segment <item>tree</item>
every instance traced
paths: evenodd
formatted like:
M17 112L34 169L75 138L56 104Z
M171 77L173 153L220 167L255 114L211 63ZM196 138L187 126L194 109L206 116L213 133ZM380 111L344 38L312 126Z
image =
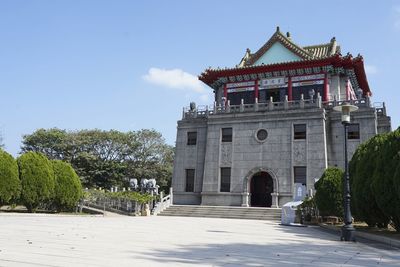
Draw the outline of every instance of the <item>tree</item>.
M53 202L55 206L58 211L67 210L72 210L76 205L82 196L82 188L80 180L78 176L70 164L59 160L53 160L52 163L55 179L55 190Z
M7 204L15 204L20 195L21 189L21 185L18 174L18 166L16 161L11 155L4 151L0 149L0 206Z
M51 163L43 154L35 152L27 152L19 157L18 160L19 173L22 187L21 197L21 201L30 212L34 212L38 206L49 203L54 193L54 174Z
M155 178L163 190L167 190L171 182L173 158L174 154L173 148L166 144L160 133L154 130L142 130L135 132L131 131L125 133L113 130L108 131L104 131L96 129L92 130L83 130L71 132L58 129L40 129L29 135L25 135L23 139L22 151L34 151L43 153L51 159L59 159L70 163L76 171L85 187L104 187L108 188L112 186L127 187L129 182L129 178Z
M396 230L400 232L400 195L398 189L399 188L398 184L399 182L397 173L400 160L400 126L396 131L388 133L385 137L384 143L381 148L376 161L376 166L374 170L372 187L378 207L381 209L384 214L390 218L393 223Z
M48 130L44 129L39 129L30 135L24 135L23 138L21 150L23 153L31 151L41 153L45 155L52 160L56 159L63 160L70 160L73 153L73 148L72 146L73 142L72 138L65 130L61 130L56 128L53 128Z
M143 178L149 179L154 178L156 179L160 186L161 190L167 191L171 185L171 180L173 163L174 153L173 147L166 144L161 134L153 130L148 130L144 129L130 135L131 143L135 144L127 157L128 171L130 177Z
M377 135L372 138L358 147L351 160L349 165L351 184L351 189L353 213L359 219L366 222L371 228L376 226L386 228L390 218L384 214L377 204L375 194L372 185L374 181L374 171L377 167L377 161L383 145L386 139L386 135Z
M321 215L324 216L332 216L343 217L343 176L344 172L338 168L331 167L326 169L322 176L315 184L316 191L315 198L316 204Z

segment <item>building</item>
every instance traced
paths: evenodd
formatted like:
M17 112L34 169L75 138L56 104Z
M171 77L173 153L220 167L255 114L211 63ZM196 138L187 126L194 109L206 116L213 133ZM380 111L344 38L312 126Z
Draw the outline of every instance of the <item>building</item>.
M344 133L339 112L333 111L332 107L349 101L360 109L353 113L348 135L349 159L359 144L378 133L391 131L390 117L386 115L385 106L372 106L370 99L372 94L366 76L362 56L353 57L350 53L342 57L340 47L334 37L328 43L302 47L294 43L289 33L283 34L278 27L275 33L257 52L253 53L248 49L238 65L232 68L206 69L198 78L212 89L215 95L215 104L211 107L198 107L193 103L183 111L182 119L178 121L175 159L172 184L174 191L174 204L181 204L279 207L293 199L296 189L301 188L303 193L312 194L315 182L329 165L343 168L344 157L343 148Z

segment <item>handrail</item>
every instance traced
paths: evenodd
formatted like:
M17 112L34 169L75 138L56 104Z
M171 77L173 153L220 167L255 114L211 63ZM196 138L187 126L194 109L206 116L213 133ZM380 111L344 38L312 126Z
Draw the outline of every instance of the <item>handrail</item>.
M358 106L371 107L370 98L368 97L360 99L344 100L322 101L322 97L318 95L315 99L304 99L289 101L285 97L285 101L275 102L271 100L267 102L260 102L256 99L255 103L249 103L245 104L242 100L240 105L230 105L229 101L224 105L218 104L215 102L212 108L208 106L202 106L197 109L183 108L183 119L200 118L205 118L217 114L227 114L262 111L285 110L316 108L321 108L330 109L335 106L339 106L347 103ZM382 112L379 106L375 105L373 106L378 112Z
M162 191L160 194L160 201L156 203L154 207L151 212L152 215L156 215L158 214L173 204L173 190L171 186L170 190L170 194L165 196L164 198L163 193Z

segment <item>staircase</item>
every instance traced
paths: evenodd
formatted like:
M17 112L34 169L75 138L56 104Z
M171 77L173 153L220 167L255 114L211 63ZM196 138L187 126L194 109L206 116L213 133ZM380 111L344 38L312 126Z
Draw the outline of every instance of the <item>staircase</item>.
M165 209L165 210L158 214L158 216L169 216L192 217L222 218L240 219L259 220L280 221L281 215L281 208L268 208L246 207L219 206L209 206L187 205L172 205Z

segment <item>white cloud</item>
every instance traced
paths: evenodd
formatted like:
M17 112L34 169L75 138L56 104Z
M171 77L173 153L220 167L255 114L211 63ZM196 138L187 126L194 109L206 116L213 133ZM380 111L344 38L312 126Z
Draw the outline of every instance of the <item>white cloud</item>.
M148 73L142 77L145 81L159 86L168 88L181 90L185 92L187 96L191 96L187 93L195 93L200 100L205 103L209 102L209 94L213 91L206 88L204 84L199 80L197 76L191 74L186 72L181 69L162 69L153 67L149 69Z
M195 76L180 69L170 69L150 68L147 74L143 76L143 79L150 83L165 87L190 91L193 91L199 93L205 93L206 91L203 85L199 79Z
M368 75L372 75L377 73L378 71L377 67L373 65L365 65L365 70Z

